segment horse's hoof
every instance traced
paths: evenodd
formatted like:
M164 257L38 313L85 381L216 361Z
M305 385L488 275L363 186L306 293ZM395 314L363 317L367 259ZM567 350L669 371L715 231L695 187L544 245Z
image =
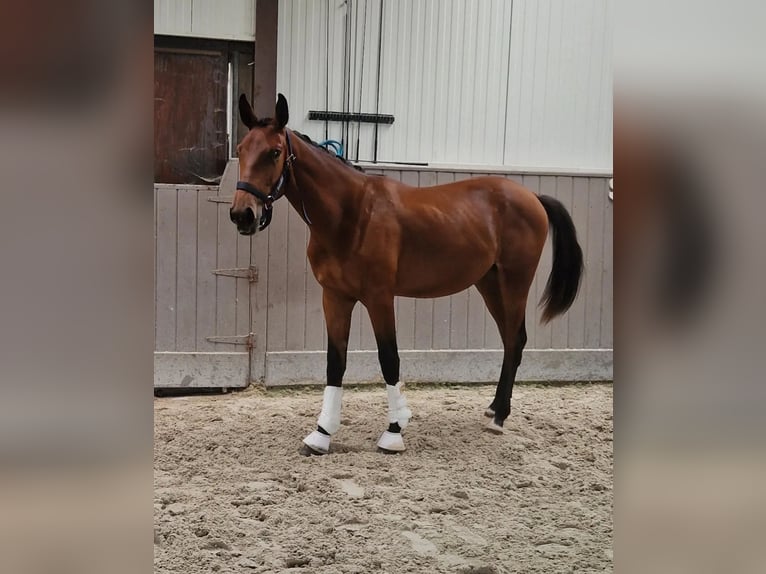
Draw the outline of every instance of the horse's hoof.
M320 431L314 431L303 439L304 447L311 452L308 454L319 455L323 455L329 453L330 441L330 436L319 432ZM302 446L301 452L303 455L304 449Z
M386 455L395 455L399 454L404 451L395 451L389 450L379 447L378 446L377 451L378 453Z
M381 436L377 444L379 450L391 454L405 451L405 447L401 433L393 433L386 430Z
M499 425L492 419L485 425L484 429L487 431L497 435L505 434L505 429Z
M495 414L495 411L491 408L487 408L484 413L484 416L488 418L494 418Z
M317 456L322 456L328 453L316 451L312 449L307 445L303 444L299 450L299 454L306 457Z

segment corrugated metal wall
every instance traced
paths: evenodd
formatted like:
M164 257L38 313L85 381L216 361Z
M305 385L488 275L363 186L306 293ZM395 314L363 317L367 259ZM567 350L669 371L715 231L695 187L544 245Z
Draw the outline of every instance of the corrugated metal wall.
M154 0L154 22L155 34L249 41L254 41L254 0Z
M289 98L292 127L319 139L325 139L325 123L307 120L308 110L355 111L392 114L396 119L393 125L379 127L378 161L483 165L569 169L574 170L611 170L611 98L612 6L607 0L353 0L343 3L327 0L280 0L279 23L278 89ZM359 160L372 160L374 153L374 128L368 124L352 124L344 135L339 124L331 124L326 135L337 140L345 136L349 155L356 159L359 135ZM382 9L382 37L378 91L378 45Z

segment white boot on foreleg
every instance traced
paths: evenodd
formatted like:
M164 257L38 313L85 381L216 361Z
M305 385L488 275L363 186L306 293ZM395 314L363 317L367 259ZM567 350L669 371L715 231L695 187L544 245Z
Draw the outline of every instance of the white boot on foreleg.
M329 452L330 441L331 435L335 434L340 428L342 398L343 391L342 387L326 386L324 392L322 409L317 421L318 426L325 430L329 435L324 434L316 430L309 434L302 442L313 451L321 454L325 454Z
M394 385L386 385L389 409L388 410L388 418L389 424L397 423L402 431L407 426L412 415L411 411L408 407L406 398L403 391L405 387L401 381ZM378 447L386 451L401 452L405 450L401 433L393 433L386 430L381 436L377 444Z

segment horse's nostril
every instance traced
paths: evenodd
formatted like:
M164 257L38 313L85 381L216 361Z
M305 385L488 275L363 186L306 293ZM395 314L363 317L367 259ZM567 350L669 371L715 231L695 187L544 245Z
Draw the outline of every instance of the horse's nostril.
M254 211L249 207L241 211L235 211L232 209L230 209L230 218L233 223L240 227L247 227L252 225L255 221Z
M248 207L244 211L240 220L242 225L247 226L251 226L255 221L255 217L254 213L252 209Z

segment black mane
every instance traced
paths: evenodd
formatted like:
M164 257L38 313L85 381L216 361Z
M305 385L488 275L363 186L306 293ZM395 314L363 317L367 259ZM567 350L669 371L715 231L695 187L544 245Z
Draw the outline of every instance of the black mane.
M310 144L320 150L331 155L349 167L364 173L364 169L358 165L354 164L342 156L338 156L328 149L320 145L314 141L308 136L298 131L292 130L295 134L299 136L302 140Z

